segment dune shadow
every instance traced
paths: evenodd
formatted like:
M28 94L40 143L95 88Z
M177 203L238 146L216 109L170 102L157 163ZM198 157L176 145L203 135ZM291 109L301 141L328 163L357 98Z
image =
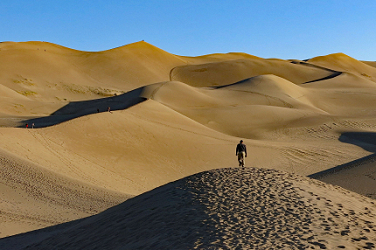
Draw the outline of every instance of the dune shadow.
M352 144L362 148L367 151L371 152L372 154L368 156L360 158L350 162L322 171L309 175L310 178L318 179L326 175L332 174L340 171L356 167L365 163L376 162L376 132L343 132L339 138L339 141Z
M343 73L338 71L332 70L328 68L313 64L306 62L310 59L305 59L307 60L299 61L290 61L290 63L295 64L303 65L309 67L325 70L332 73L332 74L329 75L325 77L309 81L302 83L303 84L304 84L321 81L331 79L336 77L342 74Z
M215 89L219 89L233 86L239 85L253 79L254 78L259 77L257 76L253 76L255 77L246 78L242 80L238 81L237 82L225 85L217 86L212 86L211 88Z
M309 81L302 83L303 84L311 83L320 81L327 80L334 78L342 74L342 72L340 72L334 71L334 73L328 76L322 78Z
M374 132L343 132L339 138L339 141L346 143L349 143L360 147L370 152L375 153L376 153L376 133Z
M301 83L302 84L304 84L316 82L330 79L334 78L342 74L342 72L331 70L324 67L322 67L306 63L299 62L301 63L298 64L301 64L310 67L317 68L325 70L329 72L331 72L331 74L325 77L324 77ZM258 77L259 76L254 76L252 77L243 79L234 83L229 84L220 86L214 86L211 88L215 89L219 89L232 86L238 85L246 82L254 78ZM296 64L298 63L293 62L290 62Z
M144 88L139 88L121 95L111 97L92 100L72 102L54 112L48 116L24 120L23 119L22 124L34 124L36 128L41 128L51 126L74 119L80 117L92 114L127 109L148 99L140 96ZM20 125L17 127L24 127L24 125Z
M31 249L48 249L53 245L57 249L114 249L120 246L124 249L194 249L195 243L204 235L211 238L224 237L220 232L214 235L210 232L215 232L217 222L212 222L206 213L207 207L197 201L197 197L205 196L205 192L198 190L196 184L203 185L201 177L204 173L175 181L159 187L127 200L100 213L92 216L8 237L0 239L0 248L7 246L12 247L18 245L23 249L25 245ZM174 246L164 247L173 242ZM207 222L203 223L204 218Z
M368 156L360 158L350 162L339 165L338 165L335 167L325 170L309 175L307 177L315 179L320 179L324 177L325 176L340 172L346 170L354 168L360 166L364 164L371 163L375 163L376 165L376 153L375 153Z

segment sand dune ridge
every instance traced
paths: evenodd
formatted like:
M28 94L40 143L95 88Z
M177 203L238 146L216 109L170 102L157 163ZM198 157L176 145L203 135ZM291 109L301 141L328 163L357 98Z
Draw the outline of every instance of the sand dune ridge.
M42 235L47 239L43 246L50 244L73 246L70 242L58 242L58 235L70 235L63 230L69 227L74 232L89 230L82 240L92 239L93 246L103 240L90 222L99 220L109 237L117 237L109 228L133 228L127 246L138 246L160 242L160 248L179 242L183 248L207 248L219 246L257 247L292 244L297 249L309 246L314 248L359 247L373 248L372 232L374 207L370 200L294 174L309 175L339 167L340 171L321 179L372 197L376 186L374 160L364 160L376 151L373 136L376 131L376 70L373 62L364 62L339 53L303 60L264 59L244 53L218 53L194 57L174 55L143 41L108 50L94 52L73 50L59 45L41 42L0 43L0 169L7 174L0 176L0 191L2 195L0 206L0 238L78 219L83 220L60 225L53 235L44 234L48 229L31 233L29 245L38 246L37 238ZM246 166L264 169L204 171L238 166L234 148L241 138L249 149ZM131 194L137 197L94 217L82 219L126 200ZM112 246L120 248L126 239L118 237ZM176 222L168 218L173 208L176 213ZM160 232L164 222L169 224L176 234L168 228ZM151 225L136 229L145 220ZM289 225L287 218L299 226ZM349 163L351 168L340 168ZM265 169L278 169L283 173ZM175 190L166 195L165 190Z
M53 246L57 249L91 249L95 248L138 249L152 248L157 249L173 248L178 249L232 249L236 248L263 249L303 249L308 248L321 249L373 247L376 241L375 224L376 206L372 200L339 188L316 181L279 171L253 168L233 168L201 172L158 188L134 198L95 216L60 227L45 229L38 232L39 240L34 238L32 233L1 240L0 244L12 245L17 241L26 242L13 249L48 249Z

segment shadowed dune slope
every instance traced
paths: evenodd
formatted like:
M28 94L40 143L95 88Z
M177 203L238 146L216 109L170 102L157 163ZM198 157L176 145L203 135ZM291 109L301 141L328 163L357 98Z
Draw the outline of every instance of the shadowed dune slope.
M372 154L367 156L320 172L319 172L309 176L334 185L338 185L347 189L372 198L376 199L376 153L376 133L372 132L344 132L339 138L340 141L346 143L356 145L374 154Z
M11 237L0 240L0 248L9 247L13 249L92 249L215 249L223 248L228 249L281 249L335 249L339 248L354 249L365 247L370 249L376 245L376 206L373 200L331 185L296 175L279 171L253 168L233 168L202 172L168 184L136 197L92 217L45 229Z
M311 177L319 180L333 185L337 185L352 191L366 196L371 198L376 199L376 155L372 153L372 155L356 160L352 162L337 166L337 167L312 175Z

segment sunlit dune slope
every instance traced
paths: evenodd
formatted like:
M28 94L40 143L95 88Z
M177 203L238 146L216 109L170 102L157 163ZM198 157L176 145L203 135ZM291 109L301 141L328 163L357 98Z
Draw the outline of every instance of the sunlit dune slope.
M355 59L349 56L342 53L328 54L330 55L316 57L308 60L308 62L317 65L329 68L330 69L343 72L348 72L356 74L369 79L376 82L376 68Z
M167 82L155 84L144 88L143 96L157 101L195 120L208 127L233 136L251 138L268 138L268 132L278 130L283 127L293 128L323 123L332 120L332 116L362 115L358 112L361 108L364 115L369 115L369 107L373 107L376 96L376 83L361 78L357 83L352 82L356 76L341 75L326 81L322 85L327 87L316 87L315 83L304 85L298 85L274 75L263 75L244 80L240 82L218 88L205 89L192 87L180 82ZM344 86L352 89L345 91L339 88Z
M313 107L309 102L305 96L305 90L294 84L276 76L271 75L256 77L239 83L216 89L201 89L192 87L180 82L168 82L156 84L144 89L144 96L157 101L211 128L230 135L249 138L256 138L260 136L260 130L270 130L285 125L290 122L297 119L318 114L325 114L325 112Z
M4 237L10 235L65 222L92 215L102 211L131 197L123 193L119 193L97 187L62 175L47 169L2 150L0 150L0 185L1 205L0 222L1 228L0 233L0 237Z
M0 58L2 62L0 66L0 85L14 91L13 96L17 93L23 98L27 97L30 101L25 103L6 100L8 108L21 115L31 113L25 106L32 105L34 114L47 114L52 112L70 101L96 99L123 93L144 85L156 82L169 80L170 68L186 63L181 58L164 51L145 42L139 42L110 50L98 52L86 52L74 50L53 44L42 42L31 42L17 43L7 42L0 44Z
M207 249L228 248L277 249L281 248L296 249L335 249L339 248L354 249L364 247L374 247L376 243L376 206L373 200L345 190L300 176L278 171L252 168L240 169L233 168L202 172L168 184L136 197L97 215L81 220L0 240L0 247L10 247L14 249L89 249L98 248L119 249Z
M246 58L248 59L221 60L221 61L202 64L188 65L175 67L171 72L171 80L175 80L183 82L192 86L200 87L209 86L221 86L230 84L249 78L260 75L271 74L284 78L294 83L299 84L327 77L335 73L334 71L319 67L316 67L306 63L302 64L292 63L288 61L272 59L252 58ZM222 59L226 59L225 55Z
M227 53L216 53L210 54L194 57L181 57L185 60L191 64L199 64L224 61L243 59L262 59L262 58L245 53L239 52L231 52Z
M202 171L238 165L234 148L241 138L249 149L246 165L280 170L306 175L329 169L376 152L375 146L361 133L376 133L376 96L375 67L342 54L337 54L314 58L308 61L296 60L265 59L242 53L213 54L196 57L176 56L143 41L105 51L95 52L79 51L44 42L0 43L0 166L5 174L0 179L2 198L0 205L1 214L0 237L84 217L121 202L131 195L139 195L164 184ZM353 133L350 141L346 140L348 133Z
M360 61L362 62L373 67L376 67L376 61Z
M221 155L235 155L233 145L239 140L208 128L181 114L152 100L148 100L126 110L88 115L46 128L36 129L4 128L0 129L1 138L0 147L32 161L50 170L75 179L100 187L129 194L139 194L165 183L205 169L210 169L217 165L231 164L233 157L229 157L224 160ZM210 146L215 144L215 150L209 150Z

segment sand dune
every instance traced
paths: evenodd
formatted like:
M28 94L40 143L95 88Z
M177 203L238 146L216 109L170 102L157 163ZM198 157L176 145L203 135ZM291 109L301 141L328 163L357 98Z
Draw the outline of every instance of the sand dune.
M92 99L96 99L123 93L144 85L156 82L169 80L170 69L186 62L182 59L159 49L145 42L140 42L101 52L89 52L77 51L53 44L38 42L12 43L7 42L0 44L0 56L3 62L0 66L0 81L2 85L15 91L22 97L26 97L32 100L28 105L32 105L33 114L40 114L47 115L71 101L78 101ZM30 111L21 103L13 102L14 113L22 115L30 115ZM46 104L51 109L46 110Z
M359 193L368 197L376 198L375 186L376 178L375 174L376 162L375 164L376 159L375 155L376 149L375 138L376 140L376 134L368 132L346 132L341 135L339 139L343 142L355 144L372 153L374 153L366 157L355 160L351 162L334 167L312 175L310 177L335 185L341 186L349 190Z
M343 72L349 72L357 74L370 79L376 82L376 69L373 67L367 64L350 57L342 53L337 53L329 55L316 57L307 61L310 63L321 66L326 67L333 70Z
M373 200L340 188L324 184L318 181L279 171L250 168L232 168L204 172L173 182L136 197L106 211L89 218L1 240L0 247L12 247L12 249L93 249L235 249L341 249L374 248L376 241L376 206Z
M362 62L373 67L376 67L376 62L374 61L360 61Z
M127 199L168 183L202 171L219 168L236 167L235 147L240 139L244 140L249 150L246 166L281 170L302 175L311 175L375 154L376 143L364 136L373 134L376 129L375 111L376 107L376 71L371 62L362 62L342 54L333 54L304 61L298 60L265 59L242 53L214 54L197 57L188 57L173 55L145 42L140 42L101 52L87 52L74 50L53 44L41 42L7 43L0 43L0 167L7 174L0 177L0 186L3 200L0 204L0 237L11 235L82 218L99 212ZM360 171L362 178L353 178L355 184L371 174L357 166L350 171ZM373 198L370 191L351 189ZM329 182L343 178L331 175L332 180L322 179ZM336 196L331 188L326 189L329 196ZM327 239L327 247L335 246ZM373 181L363 182L376 187ZM324 204L315 204L325 210ZM344 180L337 183L344 186Z
M340 165L332 169L317 173L311 176L311 177L330 184L337 185L371 198L376 199L375 184L376 179L375 175L376 161L374 153L373 155L356 160L352 162L346 164Z
M242 82L217 89L199 89L188 86L180 82L166 82L145 88L144 92L144 96L157 101L199 122L204 125L223 133L238 137L249 138L260 138L262 134L261 130L272 130L285 125L289 122L301 118L316 115L323 115L325 112L316 108L311 105L305 96L305 90L284 79L272 75L256 77Z
M71 179L46 169L1 150L0 153L0 167L1 171L0 182L0 192L2 200L1 204L0 223L1 225L0 236L4 237L6 235L29 231L37 228L44 227L54 224L58 224L82 217L84 217L95 214L107 208L125 200L131 196L126 194L113 192L80 182L74 179Z
M226 60L202 64L178 66L171 71L171 79L184 82L190 85L199 87L210 86L219 86L231 84L245 79L260 75L273 74L286 79L297 84L299 84L322 78L329 76L335 72L331 70L307 64L297 64L287 61L271 59L258 59L246 58L248 59ZM228 59L225 56L224 59Z
M374 82L365 81L356 81L355 85L361 85L348 90L349 86L345 85L347 79L341 75L341 79L326 80L326 86L331 85L332 89L317 87L312 83L305 85L296 85L282 78L272 75L263 75L241 81L237 83L212 89L201 89L188 86L180 82L166 82L146 87L143 96L157 101L213 129L233 136L257 139L275 137L270 131L275 131L283 127L293 128L311 126L322 124L335 120L340 121L350 115L369 116L373 111L376 89ZM341 86L336 86L337 82L341 82Z

